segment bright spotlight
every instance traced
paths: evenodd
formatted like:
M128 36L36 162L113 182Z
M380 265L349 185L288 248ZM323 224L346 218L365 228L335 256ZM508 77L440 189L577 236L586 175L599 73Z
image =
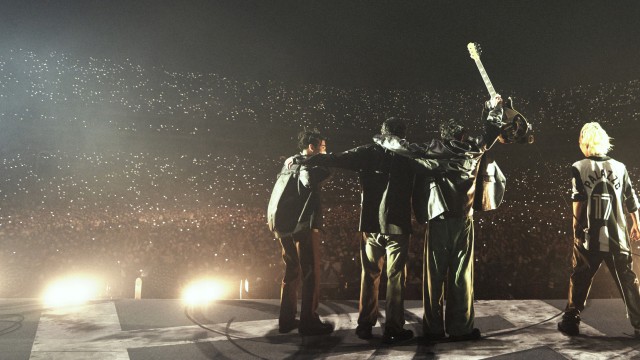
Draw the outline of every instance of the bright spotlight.
M43 297L44 304L48 307L58 307L80 305L92 300L97 299L99 294L99 287L98 282L94 279L83 277L70 277L61 279L49 285L45 291Z
M199 306L204 305L215 300L223 297L226 291L224 286L219 282L212 280L200 280L190 284L184 289L182 299L185 304L191 306Z

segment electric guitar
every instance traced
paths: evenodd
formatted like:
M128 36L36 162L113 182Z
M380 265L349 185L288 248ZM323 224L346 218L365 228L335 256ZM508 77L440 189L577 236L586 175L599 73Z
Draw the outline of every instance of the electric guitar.
M532 144L534 140L532 125L526 120L524 116L517 111L513 109L512 99L510 97L504 101L503 108L504 108L503 119L504 124L502 128L501 133L498 139L501 143L525 143ZM479 44L473 43L469 43L467 46L471 58L475 61L491 99L495 98L497 94L492 84L480 59L481 50Z

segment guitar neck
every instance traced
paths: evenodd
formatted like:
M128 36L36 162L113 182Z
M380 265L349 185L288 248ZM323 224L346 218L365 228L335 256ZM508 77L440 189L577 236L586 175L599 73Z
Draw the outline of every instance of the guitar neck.
M491 82L481 61L478 57L477 59L474 59L475 62L481 75L485 85L490 95L490 98L493 99L497 94Z

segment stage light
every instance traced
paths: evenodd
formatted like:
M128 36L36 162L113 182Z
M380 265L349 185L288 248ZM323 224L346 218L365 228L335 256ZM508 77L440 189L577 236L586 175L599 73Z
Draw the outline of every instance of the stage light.
M247 279L242 280L241 278L240 282L239 297L241 299L248 297L249 291L249 283L248 279Z
M50 284L45 291L43 295L43 301L46 307L62 307L67 306L80 305L92 300L98 299L99 293L99 283L96 279L85 277L74 276L58 280Z
M226 293L226 288L218 281L207 279L197 281L190 284L184 289L182 297L184 304L191 306L200 306L205 305L215 300L222 298Z

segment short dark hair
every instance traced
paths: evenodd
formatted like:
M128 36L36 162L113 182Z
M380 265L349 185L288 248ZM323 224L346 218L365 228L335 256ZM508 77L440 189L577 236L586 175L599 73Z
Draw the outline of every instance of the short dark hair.
M447 140L462 140L463 136L466 134L466 130L464 126L459 122L454 119L448 119L441 123L440 130L441 138Z
M392 117L385 120L382 125L381 130L381 134L386 135L394 135L403 138L406 136L407 128L407 123L402 119Z
M323 140L327 138L321 135L318 129L309 130L305 129L298 134L298 146L300 150L307 149L309 144L315 145L313 147L318 147Z

